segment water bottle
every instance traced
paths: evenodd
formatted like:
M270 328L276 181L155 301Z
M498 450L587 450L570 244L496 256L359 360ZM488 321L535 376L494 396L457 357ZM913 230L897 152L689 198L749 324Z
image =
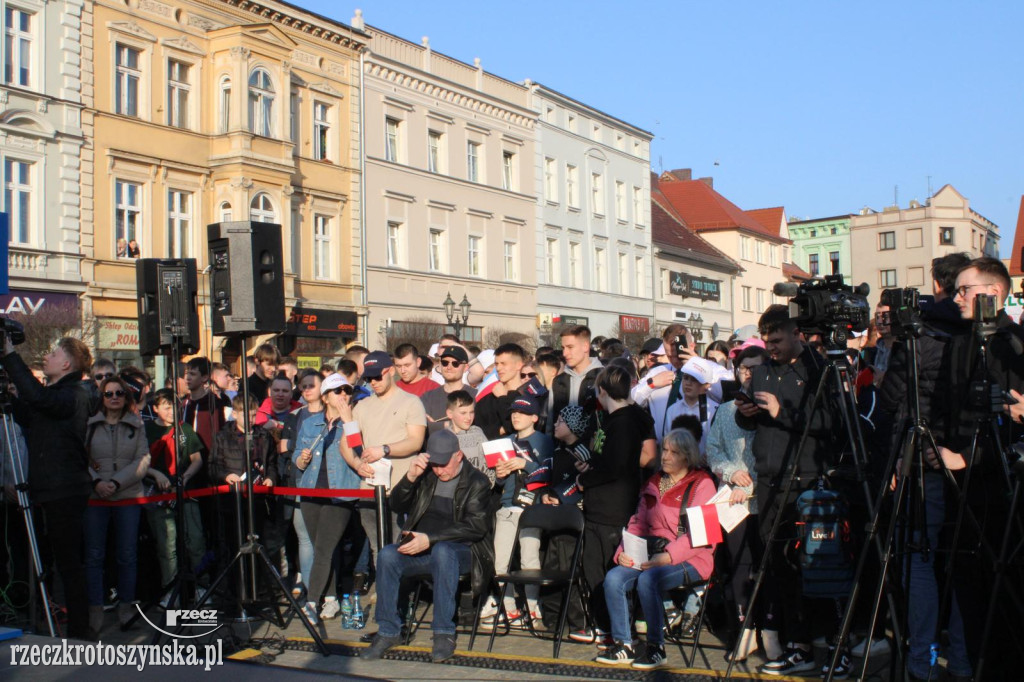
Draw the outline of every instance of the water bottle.
M352 605L352 629L362 629L365 624L365 620L363 610L361 606L360 595L357 593L353 595Z
M341 611L342 629L353 629L352 614L353 611L350 596L348 593L344 594L341 606Z

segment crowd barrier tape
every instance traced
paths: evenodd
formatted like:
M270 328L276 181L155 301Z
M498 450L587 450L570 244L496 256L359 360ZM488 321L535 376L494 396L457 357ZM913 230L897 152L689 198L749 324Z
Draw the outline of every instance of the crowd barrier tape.
M253 493L283 496L300 496L306 498L316 497L321 498L342 498L347 499L358 498L373 499L375 495L374 489L316 489L281 486L269 486L257 485L253 487ZM111 507L146 504L170 501L175 501L177 497L175 491L156 495L128 498L117 500L95 499L89 499L89 506L107 506ZM227 484L187 491L183 494L185 499L195 499L232 492L235 486ZM240 489L245 492L244 486Z

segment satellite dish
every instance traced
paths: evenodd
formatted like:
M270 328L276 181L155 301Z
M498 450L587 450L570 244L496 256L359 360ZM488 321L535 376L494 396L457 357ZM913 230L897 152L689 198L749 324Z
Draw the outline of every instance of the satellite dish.
M712 341L716 340L720 330L719 325L716 321L711 328L711 339Z

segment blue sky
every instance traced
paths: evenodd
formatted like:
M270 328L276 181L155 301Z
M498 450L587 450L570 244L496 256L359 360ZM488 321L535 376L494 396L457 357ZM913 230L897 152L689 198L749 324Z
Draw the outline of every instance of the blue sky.
M359 6L366 22L417 43L426 34L435 50L467 62L479 56L485 69L510 80L534 79L655 134L650 161L654 170L692 167L695 176L713 175L716 189L744 209L783 205L792 219L827 216L892 205L896 186L901 207L928 196L929 175L933 192L949 182L971 200L971 207L999 225L1003 256L1009 254L1024 182L1024 51L1021 47L1024 3L1009 0L985 2L779 2L677 1L633 3L567 0L488 2L365 1L348 7L324 0L291 0L347 24Z

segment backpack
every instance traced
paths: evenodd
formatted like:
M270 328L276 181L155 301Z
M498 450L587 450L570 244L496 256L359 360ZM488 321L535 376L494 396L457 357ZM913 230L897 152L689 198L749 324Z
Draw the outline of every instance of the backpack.
M799 515L796 547L802 574L803 596L815 598L835 598L847 596L852 588L854 572L854 549L851 541L847 502L839 492L825 489L812 489L801 494L795 503Z

